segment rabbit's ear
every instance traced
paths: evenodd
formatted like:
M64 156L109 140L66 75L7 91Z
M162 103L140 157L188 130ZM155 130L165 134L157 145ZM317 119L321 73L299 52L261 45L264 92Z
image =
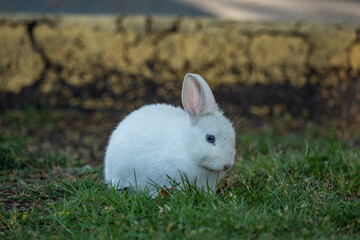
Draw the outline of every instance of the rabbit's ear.
M188 73L184 79L182 91L182 103L184 108L188 114L192 117L198 117L210 113L212 113L218 110L218 107L209 85L206 82L200 75L196 74L192 74Z

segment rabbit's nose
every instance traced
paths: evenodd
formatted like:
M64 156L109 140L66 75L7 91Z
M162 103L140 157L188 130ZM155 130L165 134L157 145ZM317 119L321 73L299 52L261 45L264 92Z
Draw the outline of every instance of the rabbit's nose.
M226 171L230 169L231 169L232 165L230 164L225 164L224 167L224 171Z

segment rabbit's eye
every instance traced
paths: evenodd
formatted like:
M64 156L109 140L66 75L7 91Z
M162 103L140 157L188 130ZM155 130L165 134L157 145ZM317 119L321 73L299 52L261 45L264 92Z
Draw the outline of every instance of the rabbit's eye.
M206 135L206 140L210 143L214 144L215 142L215 136L213 135Z

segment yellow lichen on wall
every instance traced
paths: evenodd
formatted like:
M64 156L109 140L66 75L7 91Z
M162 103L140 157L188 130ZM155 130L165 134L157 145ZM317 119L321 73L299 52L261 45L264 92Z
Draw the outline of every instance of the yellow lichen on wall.
M286 111L286 105L284 104L274 104L273 109L273 113L275 117L279 117L280 115Z
M240 34L229 31L221 30L216 31L207 31L195 33L181 33L168 35L159 42L158 49L158 56L159 60L174 71L181 73L188 71L195 72L204 72L211 86L214 86L220 84L230 84L238 82L241 79L235 78L232 69L244 69L247 62L245 53L248 39Z
M350 63L352 70L353 68L353 73L354 75L360 73L360 43L354 45L352 49L351 48L350 57Z
M284 21L271 21L261 22L255 21L251 22L247 21L240 21L242 22L235 21L231 22L223 20L223 24L225 28L229 28L225 26L229 24L234 28L244 32L257 34L257 35L266 33L281 34L287 34L291 33L294 34L294 30L297 29L298 24L300 23L291 21L290 22Z
M44 67L44 65L40 55L36 52L32 46L30 39L28 35L26 26L8 26L4 25L0 27L0 90L16 93L20 92L22 88L30 85L34 83L35 79L39 78Z
M46 25L41 25L36 28L34 33L35 39L39 45L43 48L45 53L52 65L61 65L63 69L60 76L68 83L76 86L80 86L88 83L102 76L104 70L102 66L105 65L111 68L120 68L125 69L126 67L124 60L123 46L125 41L123 36L103 29L99 30L90 28L80 24L71 24L61 27L61 25L56 28Z
M127 65L126 69L121 69L122 71L134 74L140 73L144 77L152 78L153 74L152 70L147 66L147 62L153 61L154 49L154 40L155 36L148 36L133 42L128 42L127 51L128 51L127 58ZM134 33L127 34L136 37Z
M182 18L137 16L133 17L112 17L66 16L52 19L53 25L41 21L34 29L34 40L53 66L62 69L56 74L70 84L79 87L108 76L120 82L120 75L112 75L113 71L128 75L138 75L161 82L170 79L177 82L182 80L173 78L188 72L198 72L204 74L209 80L211 86L241 83L246 85L290 82L294 87L302 87L307 80L307 67L310 66L320 73L334 67L347 68L347 61L355 74L359 68L359 45L352 47L348 60L347 51L351 43L355 38L355 32L353 28L340 25L326 25L285 23L268 22L264 23L248 22L235 22L203 18ZM16 73L6 70L3 74L13 74L14 79L3 84L7 89L20 90L21 86L32 84L38 68L34 67L27 72L24 60L9 52L4 54L10 57L2 59L2 66L9 65L6 59L13 58L11 66L15 66L16 61L22 65ZM8 48L2 48L2 52L15 47L19 53L26 55L34 51L31 47L25 31L25 27L17 27L17 32L24 34L23 38L18 33L12 34L15 28L3 26L1 32L8 37L2 37L2 41L12 42ZM324 75L311 76L311 82L324 81L324 85L336 84L342 76ZM43 66L42 61L29 61L39 66ZM25 45L21 45L18 41L25 41ZM47 88L52 84L47 83ZM19 86L18 81L22 82Z
M348 27L344 25L318 25L309 23L302 26L299 31L302 34L306 35L308 39L312 46L312 51L309 62L310 66L319 70L334 67L347 67L347 49L350 45L350 43L354 41L356 36L356 33L353 28Z
M161 33L173 31L176 31L178 27L179 19L175 17L157 17L151 19L151 29L150 29L152 33Z
M250 55L253 67L253 71L249 79L249 83L253 84L258 83L264 84L275 83L282 83L286 80L289 80L295 87L301 87L305 84L306 60L309 50L309 46L305 43L303 39L297 37L277 36L261 35L252 40L250 51Z
M224 101L237 102L233 109L239 109L248 114L281 116L288 111L299 116L315 116L314 111L353 117L359 109L355 104L360 98L358 81L360 73L360 44L357 35L358 27L344 24L314 24L298 22L241 22L204 18L136 16L132 17L116 16L51 16L45 18L3 19L0 28L0 97L7 98L7 92L19 93L25 86L32 86L25 91L39 90L35 94L44 94L45 98L36 96L40 99L49 99L49 105L81 107L92 109L133 109L137 106L159 99L171 102L180 99L182 78L188 72L199 73L208 81L211 88L216 89ZM310 101L316 101L320 107L312 107Z
M258 116L263 117L267 115L270 111L270 107L266 105L261 105L263 106L251 106L249 110L250 112L251 113Z
M106 75L113 70L121 72L125 74L136 74L140 73L147 77L152 77L151 72L145 63L152 59L154 49L153 44L154 36L144 37L138 32L145 30L141 27L145 24L143 16L128 21L124 20L125 28L125 32L118 32L113 28L106 27L104 24L110 24L109 22L99 23L95 26L91 27L85 26L82 22L70 21L64 23L60 22L56 28L45 24L38 26L35 30L35 39L43 48L51 63L55 65L61 65L63 69L60 77L70 84L76 86L81 86L94 81L94 79L101 79ZM111 23L115 26L115 20Z
M146 32L146 25L147 17L145 16L138 16L134 17L127 17L120 20L122 29L119 30L123 30L126 32L132 32L144 35Z

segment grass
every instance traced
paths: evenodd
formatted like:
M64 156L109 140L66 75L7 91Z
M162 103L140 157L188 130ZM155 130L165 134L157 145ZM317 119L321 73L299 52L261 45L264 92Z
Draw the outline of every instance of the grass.
M307 124L303 130L294 132L280 132L273 127L263 127L259 130L241 130L238 135L237 162L226 178L221 181L217 192L206 193L191 186L184 192L174 190L166 192L154 199L146 193L132 195L126 194L120 195L107 188L102 175L102 155L106 140L117 120L99 115L85 115L74 112L53 112L41 111L32 108L22 111L9 111L0 116L0 239L133 239L245 239L250 238L271 239L275 238L286 239L322 238L341 239L360 239L360 147L336 139L334 131L319 131L319 127Z

